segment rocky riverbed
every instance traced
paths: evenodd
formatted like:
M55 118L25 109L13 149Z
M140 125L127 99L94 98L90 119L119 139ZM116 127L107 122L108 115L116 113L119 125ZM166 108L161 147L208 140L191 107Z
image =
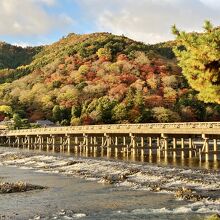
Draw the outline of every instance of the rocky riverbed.
M163 167L155 165L143 165L132 163L127 163L116 161L109 161L103 160L56 156L40 155L36 155L32 153L24 153L6 152L1 154L0 155L0 162L2 165L13 166L24 168L34 169L38 172L53 173L59 173L63 175L68 175L77 176L95 181L99 183L112 184L118 187L123 186L138 190L147 190L155 192L163 192L172 193L176 198L194 201L199 201L204 199L220 202L220 173L217 171L199 170L195 170L183 168L167 167Z
M46 187L34 185L26 183L26 182L19 181L14 183L12 182L0 182L0 194L10 193L27 192L25 191L38 190L43 189Z

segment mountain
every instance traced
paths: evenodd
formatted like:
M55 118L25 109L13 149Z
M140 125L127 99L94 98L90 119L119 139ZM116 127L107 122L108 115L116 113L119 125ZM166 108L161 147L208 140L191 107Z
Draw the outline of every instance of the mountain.
M25 65L29 64L32 60L33 56L37 54L40 50L43 47L30 47L24 48L16 46L11 45L0 41L0 69L4 69L6 68L13 69L19 67L17 66Z
M31 63L35 55L40 52L40 50L44 47L30 47L24 48L17 46L11 45L0 41L0 82L10 81L10 76L13 72L14 74L16 70L19 66L25 66Z
M21 48L8 45L8 49L0 50L1 54L7 54L7 62L4 62L0 71L0 105L6 105L11 106L14 112L31 121L39 119L50 119L65 125L113 123L171 122L176 121L212 121L220 119L220 110L218 105L211 105L205 104L198 100L196 92L189 87L178 66L172 48L175 44L175 41L149 45L132 40L124 36L119 36L108 33L96 33L82 35L70 34L54 44L35 48Z

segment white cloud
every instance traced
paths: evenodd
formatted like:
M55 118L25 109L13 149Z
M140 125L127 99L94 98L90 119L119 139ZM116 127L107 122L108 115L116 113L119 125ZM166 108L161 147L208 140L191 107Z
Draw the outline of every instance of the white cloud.
M99 31L107 31L119 34L124 34L134 39L150 43L163 41L174 38L170 32L170 28L174 23L179 27L187 31L195 30L196 31L201 30L204 20L209 19L217 25L220 19L220 13L212 7L220 0L135 0L110 0L80 0L81 7L86 11L87 16L94 20Z
M220 1L218 0L200 0L202 3L208 7L209 7L215 10L219 10L220 8Z
M7 35L14 36L21 35L25 36L32 35L40 35L49 33L52 30L62 28L70 24L74 21L67 16L61 15L56 16L48 13L44 6L51 7L55 5L57 0L1 0L0 3L0 35Z
M12 45L19 46L25 48L29 46L30 46L30 44L26 42L19 41L19 42L12 43Z

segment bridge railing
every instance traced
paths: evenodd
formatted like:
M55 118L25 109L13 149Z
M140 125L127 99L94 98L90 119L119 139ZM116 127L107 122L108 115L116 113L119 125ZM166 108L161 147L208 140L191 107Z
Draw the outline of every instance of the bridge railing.
M150 129L154 130L159 129L177 129L175 130L184 129L212 129L212 130L216 129L220 129L220 122L183 122L179 123L156 123L134 124L116 124L94 125L76 126L54 127L39 128L31 129L9 130L2 132L1 135L19 134L34 133L32 134L41 133L58 133L56 132L65 133L77 131L78 134L80 130L81 131L84 132L86 131L90 131L90 132L94 131L107 132L108 130L117 132L117 130L123 129L132 132L132 130L137 129L143 130L144 129Z

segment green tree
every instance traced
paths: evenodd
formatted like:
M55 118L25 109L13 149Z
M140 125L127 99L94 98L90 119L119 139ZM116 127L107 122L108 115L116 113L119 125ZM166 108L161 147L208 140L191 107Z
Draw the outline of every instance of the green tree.
M152 113L150 109L146 109L146 108L142 110L141 119L141 121L140 122L144 123L148 123L153 121L153 117Z
M72 106L71 113L71 114L73 118L77 118L81 116L81 112L82 110L81 106Z
M162 123L171 122L177 122L181 121L181 119L179 115L177 113L163 107L156 107L152 109L154 119L158 122Z
M21 128L23 129L27 129L31 127L30 123L29 123L28 119L24 118L26 119L21 119Z
M144 100L143 96L142 91L136 91L136 93L134 99L134 103L135 107L138 107L141 111L143 109L144 105Z
M205 33L187 33L183 31L178 30L175 25L172 27L172 31L175 36L176 34L178 46L174 48L174 52L179 60L179 65L182 69L184 75L192 88L199 92L198 97L206 103L211 102L220 104L220 40L220 28L214 28L210 22L206 21L204 25Z
M122 103L121 103L117 105L113 108L112 113L112 117L115 121L120 122L121 122L127 119L127 111L126 106Z
M54 116L52 116L54 121L56 122L60 122L62 120L61 115L61 110L59 105L55 105L52 111L52 115Z
M132 108L134 104L134 100L135 92L133 88L131 87L130 87L126 95L125 102L127 109L131 109Z
M63 126L65 123L65 125L69 125L70 124L71 116L71 108L67 108L62 106L61 108L60 106L61 114L61 120L60 121Z
M116 103L114 100L111 100L106 96L103 97L98 100L98 105L96 109L100 114L101 115L101 119L103 123L111 123L112 121L112 110L114 107Z
M13 116L14 126L13 124L14 129L20 129L22 126L22 120L18 114L14 114Z
M189 93L181 97L178 101L176 106L179 110L179 112L183 112L181 111L186 107L191 107L193 109L195 118L192 120L202 121L206 120L205 117L206 113L205 106L203 102L197 99L193 91L190 91ZM184 117L183 118L184 120Z

